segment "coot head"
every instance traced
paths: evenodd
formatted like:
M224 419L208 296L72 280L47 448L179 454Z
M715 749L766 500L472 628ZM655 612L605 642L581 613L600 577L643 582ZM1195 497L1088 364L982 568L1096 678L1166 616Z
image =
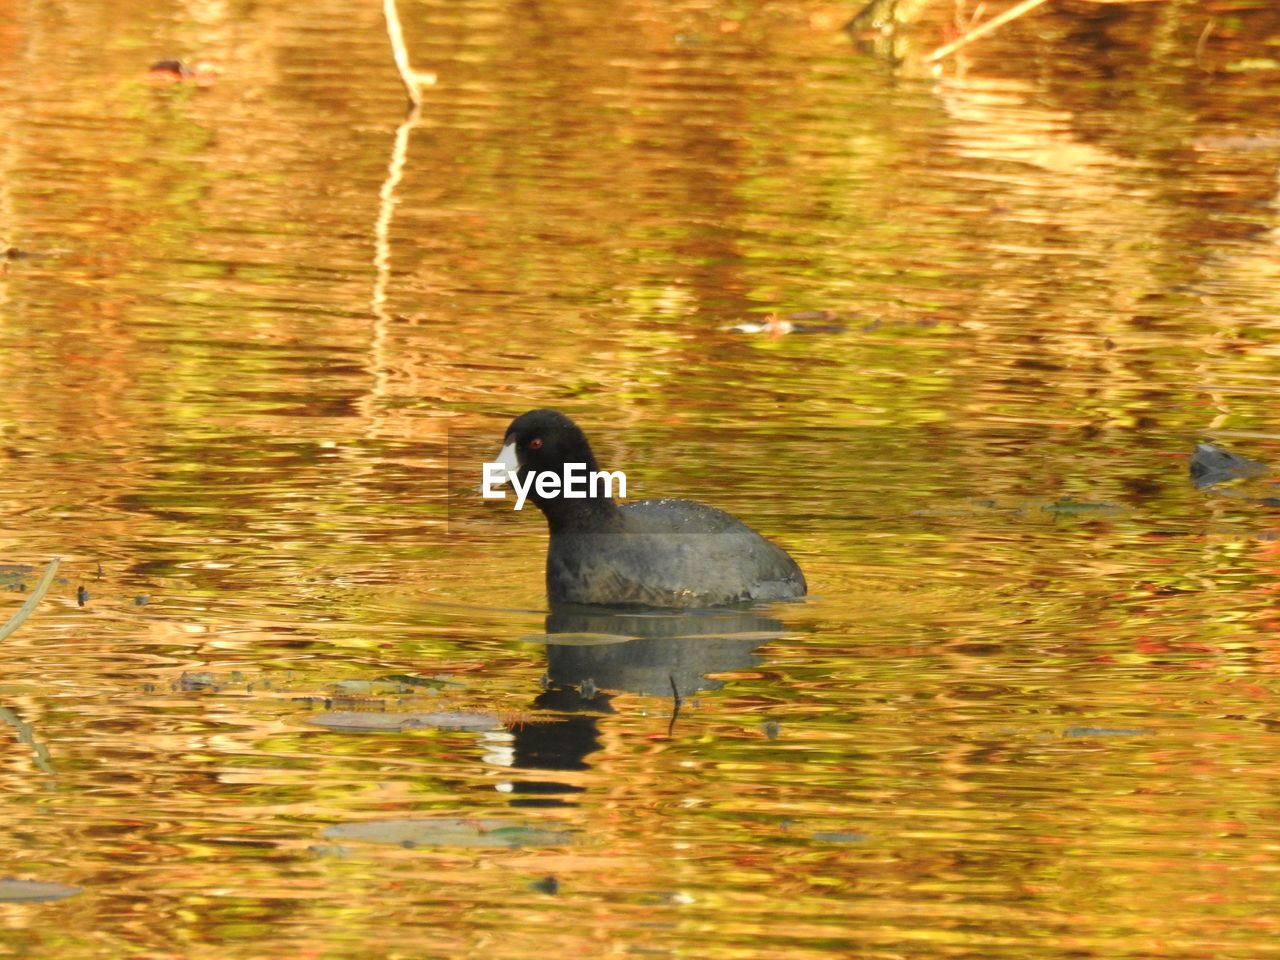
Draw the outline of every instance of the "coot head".
M497 460L523 479L526 474L550 472L562 476L565 464L583 464L586 472L598 471L598 465L584 432L565 415L553 409L537 409L518 416L508 428ZM577 529L605 532L613 529L617 521L617 506L611 497L596 489L589 489L586 496L564 497L558 492L549 496L540 495L536 484L529 484L527 497L546 515L552 531Z
M585 463L590 470L598 469L587 439L581 429L564 414L552 409L538 409L526 413L516 418L507 429L499 459L511 470L538 472L553 471L559 474L566 463Z

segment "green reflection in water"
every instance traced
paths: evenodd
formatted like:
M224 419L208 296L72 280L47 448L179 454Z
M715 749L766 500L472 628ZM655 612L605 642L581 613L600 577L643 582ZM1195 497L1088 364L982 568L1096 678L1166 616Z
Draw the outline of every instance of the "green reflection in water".
M1257 73L1181 85L1202 21L1185 6L1044 12L971 50L966 63L928 80L854 53L836 15L798 4L513 7L427 3L403 10L417 63L441 74L409 143L391 228L387 317L373 318L372 228L402 102L375 7L142 11L89 1L17 17L0 65L19 93L1 112L4 242L56 257L11 260L0 280L0 484L6 562L36 564L61 555L66 581L2 651L3 704L50 752L11 749L3 763L7 873L85 889L60 903L12 905L6 948L66 956L525 956L528 950L696 952L697 956L1260 956L1274 939L1275 524L1267 507L1188 484L1185 454L1206 434L1254 459L1280 463L1270 401L1276 387L1275 147L1252 135L1275 95ZM694 496L734 511L782 542L805 564L815 599L759 613L775 626L623 664L555 650L542 611L542 521L459 499L457 479L494 448L512 414L549 403L569 409L643 496ZM584 837L572 850L323 849L328 826L413 819L512 819ZM477 709L502 719L497 730L341 732L306 726L305 717L350 709L404 714ZM1263 7L1214 34L1199 69L1240 62L1280 25ZM220 62L214 87L149 88L142 68L168 54ZM675 724L660 669L692 663ZM906 25L907 46L932 46L938 20ZM766 317L819 328L769 336Z

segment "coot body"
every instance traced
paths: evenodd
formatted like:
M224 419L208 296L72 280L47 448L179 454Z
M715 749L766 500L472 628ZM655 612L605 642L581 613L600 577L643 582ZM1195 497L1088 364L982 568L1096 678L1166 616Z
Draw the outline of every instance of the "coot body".
M550 532L546 571L547 595L552 603L673 608L694 608L746 602L764 602L802 597L806 591L805 578L794 560L782 549L724 511L688 500L656 499L618 505L601 485L586 484L588 497L539 496L536 483L530 483L528 496L546 516ZM528 472L552 472L563 477L564 464L583 464L587 473L600 470L584 434L566 415L544 408L520 415L509 427L498 459L526 483Z

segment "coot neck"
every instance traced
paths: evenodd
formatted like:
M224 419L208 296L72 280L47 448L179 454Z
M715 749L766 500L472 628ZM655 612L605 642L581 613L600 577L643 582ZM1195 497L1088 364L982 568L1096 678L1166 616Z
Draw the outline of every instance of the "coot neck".
M614 531L620 527L622 518L618 505L611 496L604 495L604 484L592 483L591 478L600 468L588 445L579 454L569 458L568 462L585 464L586 480L579 479L575 485L576 490L585 490L586 497L565 497L562 491L555 496L544 498L536 492L536 483L531 484L528 496L546 516L551 534L566 533L598 533Z

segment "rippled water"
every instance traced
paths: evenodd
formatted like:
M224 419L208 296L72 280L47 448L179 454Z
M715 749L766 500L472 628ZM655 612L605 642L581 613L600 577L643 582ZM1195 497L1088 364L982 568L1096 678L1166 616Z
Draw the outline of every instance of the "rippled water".
M947 37L952 10L935 8L868 52L840 29L850 10L791 2L515 5L425 2L402 9L415 67L439 76L409 122L377 5L135 7L81 0L14 10L0 36L0 238L16 250L0 276L0 583L14 611L52 556L63 560L50 597L0 649L0 876L78 888L0 887L5 955L79 957L527 957L536 953L716 957L1263 957L1276 950L1279 523L1265 477L1244 490L1192 487L1186 455L1202 439L1280 465L1280 322L1274 12L1259 4L1212 23L1183 4L1039 11L930 72L920 55ZM537 405L564 408L588 429L603 465L626 469L632 496L690 495L733 511L787 546L807 571L812 597L770 608L680 616L545 612L542 518L478 499L479 470L513 415ZM167 56L218 65L212 85L149 83L146 65Z

